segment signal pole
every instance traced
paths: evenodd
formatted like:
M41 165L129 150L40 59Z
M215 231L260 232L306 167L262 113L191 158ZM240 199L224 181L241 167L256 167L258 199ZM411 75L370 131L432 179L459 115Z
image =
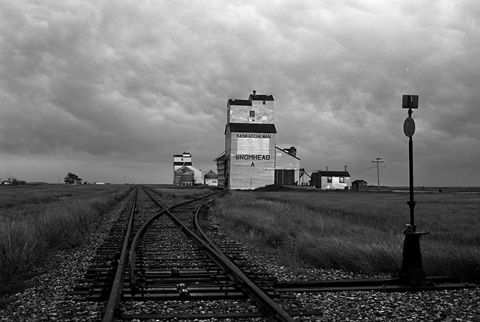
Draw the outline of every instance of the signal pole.
M379 169L380 168L379 165L380 163L384 162L384 161L377 157L376 160L372 161L372 163L377 163L376 168L377 166L377 191L379 191L380 184Z
M407 203L410 209L410 224L405 225L404 234L405 236L403 252L403 258L400 276L408 286L421 286L431 284L427 279L426 275L423 268L420 245L420 236L429 234L429 232L417 232L414 217L414 210L416 202L414 198L413 169L413 140L412 138L415 132L415 122L411 116L413 112L412 109L418 109L418 95L403 95L402 102L402 108L408 109L408 117L404 123L404 133L409 139L409 175L410 199Z

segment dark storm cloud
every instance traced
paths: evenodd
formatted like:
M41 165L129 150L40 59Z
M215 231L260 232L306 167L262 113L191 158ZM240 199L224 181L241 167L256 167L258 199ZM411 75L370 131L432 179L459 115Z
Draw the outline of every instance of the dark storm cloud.
M73 155L78 154L85 158L153 163L164 162L168 179L172 154L190 151L197 166L215 168L211 160L223 151L223 132L226 120L226 103L228 98L247 98L252 89L275 96L275 120L278 130L278 146L297 146L303 167L312 169L327 165L340 169L354 160L369 162L378 156L393 160L405 160L402 126L407 111L401 109L401 95L420 94L420 109L413 114L418 126L416 137L422 161L446 165L454 152L457 164L469 164L480 157L480 152L472 146L478 145L480 88L479 39L479 10L473 1L432 3L424 1L325 1L229 2L165 1L59 1L2 2L0 28L0 153L10 156Z

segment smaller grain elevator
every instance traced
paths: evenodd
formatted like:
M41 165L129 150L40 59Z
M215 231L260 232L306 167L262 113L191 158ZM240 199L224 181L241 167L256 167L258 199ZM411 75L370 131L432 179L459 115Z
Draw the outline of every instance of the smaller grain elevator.
M184 185L203 184L203 176L201 171L193 167L192 158L191 154L187 152L183 152L183 154L177 154L173 156L173 166L174 178L173 183L176 185Z

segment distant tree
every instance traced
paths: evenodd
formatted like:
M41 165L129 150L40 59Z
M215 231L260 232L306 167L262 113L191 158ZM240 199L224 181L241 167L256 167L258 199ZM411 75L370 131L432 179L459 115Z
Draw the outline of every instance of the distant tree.
M16 177L10 176L12 177L10 177L6 180L12 185L18 185L19 183L19 182Z
M23 180L19 180L15 177L11 176L6 180L2 180L0 177L0 184L15 185L27 184L25 183L27 182Z
M76 174L70 172L69 171L67 175L64 179L64 182L68 184L77 184L81 183L82 179L77 176Z

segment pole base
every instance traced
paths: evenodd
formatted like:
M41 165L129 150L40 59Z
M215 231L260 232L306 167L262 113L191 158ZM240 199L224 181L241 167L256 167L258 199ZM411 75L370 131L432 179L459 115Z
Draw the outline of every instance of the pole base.
M429 234L429 232L404 232L405 236L403 252L403 259L400 276L403 283L409 286L416 286L429 285L432 283L427 280L426 275L424 271L423 266L421 255L420 244L420 236Z

